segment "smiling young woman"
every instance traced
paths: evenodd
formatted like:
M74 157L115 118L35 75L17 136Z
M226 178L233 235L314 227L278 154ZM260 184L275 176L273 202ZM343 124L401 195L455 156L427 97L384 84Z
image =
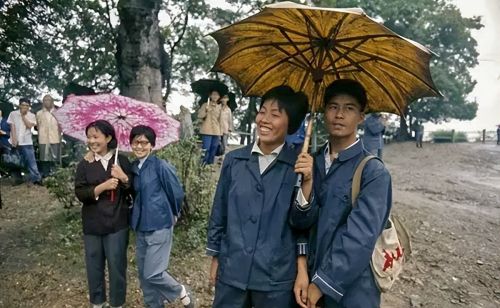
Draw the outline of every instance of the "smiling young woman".
M307 111L307 97L302 93L294 92L290 87L280 86L269 91L261 98L262 103L255 120L257 125L258 141L245 147L228 153L223 163L208 228L207 255L212 256L210 279L215 286L215 296L213 307L249 307L250 303L257 307L295 307L294 285L308 286L308 280L304 257L297 248L297 236L288 222L288 214L298 170L306 174L303 186L304 204L308 203L312 186L312 157L305 153L301 163L296 149L289 146L285 141L286 135L296 131L301 124Z
M99 120L89 124L86 128L87 143L90 150L82 161L78 164L75 179L75 192L78 199L83 203L82 214L83 234L86 266L90 301L93 307L102 307L106 301L105 270L104 264L107 260L109 276L109 304L113 307L120 307L125 303L126 295L126 278L128 235L128 218L129 212L127 199L130 195L129 181L132 177L130 163L124 155L118 155L118 164L113 164L117 142L113 126L108 121ZM113 191L116 198L110 198Z
M135 193L134 206L132 207L130 223L131 227L136 233L136 261L146 307L160 307L158 303L166 302L171 303L179 298L185 308L195 308L194 296L185 286L181 284L167 271L173 239L173 230L181 211L184 195L182 187L177 177L175 168L168 162L155 156L152 151L156 143L156 133L151 127L140 125L132 128L129 139L136 160L132 163L132 171L134 175L133 186Z

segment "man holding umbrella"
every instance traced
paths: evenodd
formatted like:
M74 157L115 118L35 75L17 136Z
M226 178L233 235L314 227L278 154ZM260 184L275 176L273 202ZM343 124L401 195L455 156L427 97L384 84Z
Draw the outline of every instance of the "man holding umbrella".
M213 164L216 153L221 141L221 137L223 134L221 124L222 107L220 103L221 98L228 93L228 87L218 80L208 79L201 79L192 83L191 86L193 92L201 96L200 105L197 116L200 121L200 133L202 140L202 148L205 153L202 163L205 164Z
M201 106L198 112L198 119L202 121L201 123L200 132L202 139L202 148L205 152L203 160L203 164L213 164L216 152L219 145L222 134L221 127L221 106L218 102L222 94L216 89L210 89L208 101Z
M351 188L354 172L359 163L370 154L364 147L362 141L356 138L358 125L364 121L364 111L367 101L366 92L362 85L355 80L342 79L335 81L326 88L324 98L325 125L329 135L329 141L315 154L314 178L313 182L318 207L311 207L307 210L319 211L318 215L309 215L317 218L317 231L311 240L312 258L312 281L308 290L308 307L315 307L320 298L324 298L324 307L380 307L380 293L370 267L370 260L377 240L387 222L392 204L392 191L390 174L379 159L370 159L363 170L361 181L361 189L354 208L351 204ZM307 211L293 207L299 214L290 216L292 220L302 213L307 215Z
M229 74L240 85L244 96L258 96L273 86L286 85L310 95L311 113L324 108L329 141L316 156L313 177L315 201L320 204L317 225L317 235L313 237L313 276L308 292L301 292L299 304L316 307L318 300L324 296L326 307L380 307L380 295L369 265L372 251L389 215L391 204L391 177L379 159L371 159L365 167L361 179L361 190L354 204L350 203L351 182L357 165L368 153L356 136L357 127L364 119L364 112L386 112L403 115L407 104L421 97L441 96L432 79L429 66L432 52L420 44L400 36L369 17L360 9L315 8L288 2L281 2L267 6L260 12L211 34L221 48L212 71ZM313 125L308 125L303 148L307 149Z

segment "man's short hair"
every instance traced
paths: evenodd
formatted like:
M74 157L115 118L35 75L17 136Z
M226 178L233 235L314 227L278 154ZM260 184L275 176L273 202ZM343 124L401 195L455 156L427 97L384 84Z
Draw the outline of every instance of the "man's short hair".
M22 98L20 98L19 101L19 105L21 105L23 103L30 105L31 105L31 103L29 99L24 97Z
M340 79L333 82L326 88L324 96L324 106L326 106L333 97L340 95L347 95L353 97L359 104L361 108L361 111L364 111L367 103L367 97L365 88L357 81L349 79Z

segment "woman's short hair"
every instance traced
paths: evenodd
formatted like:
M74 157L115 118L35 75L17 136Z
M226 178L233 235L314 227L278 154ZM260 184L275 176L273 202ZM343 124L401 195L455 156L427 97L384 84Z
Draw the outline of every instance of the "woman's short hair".
M98 120L91 123L86 127L85 132L87 135L90 128L93 128L103 133L106 137L110 136L111 138L107 145L108 149L116 149L117 145L117 141L115 131L113 127L108 121L104 120Z
M145 125L139 125L134 127L133 127L130 133L130 135L129 140L132 145L133 140L138 136L144 135L145 137L154 148L156 139L156 135L155 131L150 127Z
M292 134L296 132L300 126L306 115L308 110L308 99L306 95L302 92L295 92L291 87L287 86L279 86L269 90L269 91L265 93L261 100L260 109L266 100L276 100L278 104L280 111L284 109L288 117L288 128L287 133Z
M340 95L347 95L353 97L359 104L361 108L361 111L364 111L367 103L367 97L365 88L357 81L349 79L339 79L334 81L326 88L324 96L324 106L326 106L333 97Z

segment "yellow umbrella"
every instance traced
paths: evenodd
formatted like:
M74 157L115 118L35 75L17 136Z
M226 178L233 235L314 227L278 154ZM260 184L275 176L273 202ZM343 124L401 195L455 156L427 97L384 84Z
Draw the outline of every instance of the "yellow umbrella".
M245 95L252 96L262 96L267 90L280 85L287 85L298 91L302 91L309 96L312 111L317 110L321 105L324 88L337 79L354 79L361 83L367 91L368 101L366 112L387 112L403 115L406 104L420 97L440 95L431 78L429 67L431 52L424 46L398 35L369 17L360 9L342 9L318 8L287 2L282 2L267 6L259 13L211 34L216 40L219 46L219 55L212 70L226 73L236 80Z

